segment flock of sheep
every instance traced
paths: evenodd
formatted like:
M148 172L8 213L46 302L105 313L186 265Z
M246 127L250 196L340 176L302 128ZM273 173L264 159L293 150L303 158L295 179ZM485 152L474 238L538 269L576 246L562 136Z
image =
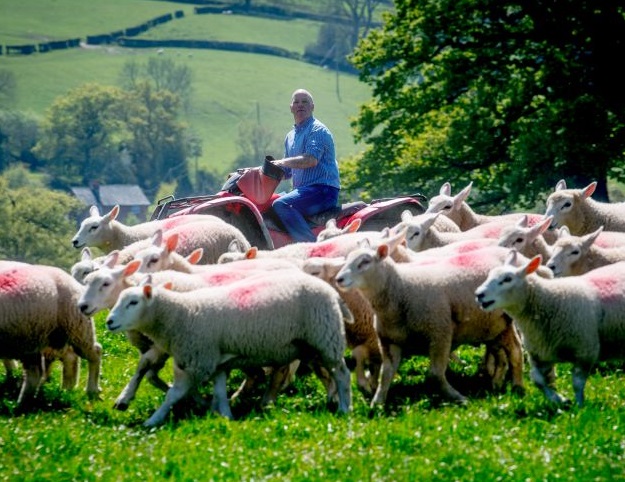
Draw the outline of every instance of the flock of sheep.
M416 216L405 211L400 222L381 231L360 231L357 222L339 229L332 220L316 242L291 244L275 250L258 250L233 226L211 215L187 215L129 226L117 221L118 207L103 215L94 207L71 241L75 248L82 248L82 256L69 273L56 267L0 260L0 354L8 375L16 369L15 360L22 362L23 380L17 404L26 409L57 358L63 363L63 388L73 388L77 384L79 357L88 362L87 395L98 397L102 350L96 339L93 315L107 309L106 327L112 332L123 332L139 353L136 371L114 403L117 410L129 408L143 378L165 393L164 402L144 424L149 428L164 423L173 405L189 396L199 403L208 404L197 390L212 382L211 411L233 419L229 401L244 396L259 380L267 380L262 404L273 403L302 363L309 365L326 388L328 401L344 414L352 408L351 375L344 357L348 350L355 363L355 386L373 405L384 404L402 358L418 355L429 357L429 376L439 394L451 401L465 404L468 399L447 380L446 371L459 345L484 345L483 369L494 389L501 390L509 380L514 390L524 392L524 359L528 354L531 379L553 404L568 401L555 388L555 364L571 362L575 402L583 405L585 380L598 361L625 358L625 203L603 203L592 200L596 182L582 189L571 189L561 180L547 201L545 214L518 213L496 216L479 215L467 204L471 184L453 197L448 182L430 200L426 213ZM243 371L246 380L229 396L228 377L233 368ZM159 375L169 357L173 358L173 382L170 386ZM107 254L93 257L93 246Z

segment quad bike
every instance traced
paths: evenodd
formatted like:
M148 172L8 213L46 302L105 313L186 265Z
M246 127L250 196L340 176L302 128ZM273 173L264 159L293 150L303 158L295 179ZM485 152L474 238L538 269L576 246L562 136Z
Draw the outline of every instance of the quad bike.
M284 176L283 170L270 162L274 159L268 155L263 164L258 167L238 170L230 174L220 191L212 195L198 196L176 199L172 195L159 201L150 219L161 219L189 214L210 214L218 217L240 229L253 246L263 249L275 249L293 242L281 221L272 209L272 203L279 195L274 192ZM374 230L378 231L396 224L401 220L401 213L407 209L414 215L424 213L427 199L424 195L418 193L399 197L379 199L366 203L362 201L351 202L307 218L312 230L315 235L325 228L328 220L335 219L337 227L342 228L353 220L361 219L360 230Z

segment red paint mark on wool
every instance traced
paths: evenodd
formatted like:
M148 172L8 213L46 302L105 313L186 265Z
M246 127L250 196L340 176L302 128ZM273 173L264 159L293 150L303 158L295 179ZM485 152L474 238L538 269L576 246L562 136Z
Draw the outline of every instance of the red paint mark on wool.
M449 263L455 266L466 268L467 267L472 267L479 263L481 257L473 252L468 252L466 253L459 254L448 259Z
M177 216L179 217L169 218L166 220L164 220L161 226L163 230L168 230L179 225L184 224L188 222L189 221L182 216Z
M491 227L482 228L481 233L482 236L488 238L497 238L501 235L502 227L503 226L489 226Z
M203 274L202 278L207 284L212 285L220 285L225 284L242 279L245 276L241 273L235 272L231 272L209 273Z
M256 294L261 291L262 287L255 284L247 284L239 286L234 289L230 291L230 297L232 301L239 309L244 310L250 310L255 306Z
M23 270L9 269L0 272L0 291L8 294L17 292L20 286L27 278Z
M477 240L473 242L467 242L463 244L457 248L457 253L460 254L469 252L474 251L483 247L484 247L484 243L480 240Z
M588 276L587 278L590 284L597 290L599 298L604 302L620 300L623 295L623 285L622 280L609 276L602 275L600 276Z
M308 250L308 257L334 257L339 256L341 252L339 248L338 243L320 243L319 245L313 246Z

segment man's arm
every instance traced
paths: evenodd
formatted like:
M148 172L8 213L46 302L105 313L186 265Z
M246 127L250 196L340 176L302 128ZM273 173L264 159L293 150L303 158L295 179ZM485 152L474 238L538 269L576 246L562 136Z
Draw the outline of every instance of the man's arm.
M277 166L300 169L304 169L313 167L318 164L318 160L313 156L309 154L303 154L303 155L285 158L274 161L272 162Z

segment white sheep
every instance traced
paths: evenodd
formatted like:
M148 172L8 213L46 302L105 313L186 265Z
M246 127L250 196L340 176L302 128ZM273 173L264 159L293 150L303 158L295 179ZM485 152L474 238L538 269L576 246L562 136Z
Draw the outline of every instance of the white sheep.
M589 234L582 236L572 236L566 227L558 229L559 237L552 247L550 256L545 263L553 272L555 276L573 276L583 274L597 268L621 261L625 261L625 246L614 248L604 248L597 246L596 242L602 231L601 227Z
M82 221L78 230L72 239L72 243L75 248L90 247L96 247L107 253L115 249L119 250L135 242L152 236L157 229L167 230L185 223L207 220L222 223L226 223L216 216L199 214L195 215L175 216L161 220L157 220L131 225L126 225L116 220L120 210L117 204L107 214L101 215L96 205L90 208L90 215Z
M369 239L373 241L388 236L388 230L381 231L359 231L348 233L318 242L301 242L289 244L273 250L259 250L255 246L243 252L230 251L223 254L219 257L218 263L226 263L238 260L257 258L274 258L291 259L293 258L302 260L312 257L338 257L345 256L348 252L357 247L359 242L364 239Z
M402 357L417 355L429 355L430 361L429 374L445 397L454 401L463 402L467 399L450 385L445 375L449 362L450 353L458 346L464 344L485 344L492 353L497 354L504 350L510 364L514 389L523 390L521 344L511 319L502 312L490 313L485 318L474 302L474 291L492 267L500 263L509 250L499 247L487 248L439 260L434 258L428 261L408 263L395 263L389 257L389 245L382 243L375 249L361 247L349 253L344 266L335 277L335 282L341 290L359 289L370 301L376 314L376 328L382 351L381 379L371 405L385 404L389 388ZM501 366L493 383L497 389L503 385L505 372Z
M356 363L355 372L357 381L357 385L362 392L368 395L374 394L377 388L381 364L381 356L378 338L374 326L375 313L368 299L358 290L342 291L338 292L354 316L354 323L345 325L347 346L351 349L351 355ZM304 260L301 269L305 272L323 280L337 289L334 280L335 276L342 267L345 262L344 258L329 258L313 257ZM365 372L369 369L369 375Z
M475 292L478 304L486 311L503 310L513 317L523 335L523 343L530 357L532 380L552 403L560 404L566 401L555 389L554 367L556 363L572 363L573 387L577 404L583 405L585 384L590 372L597 362L612 359L625 360L625 322L622 317L625 310L625 263L621 262L599 268L580 276L550 279L545 279L534 274L542 262L540 254L518 266L514 259L517 254L513 251L503 265L492 269L485 281Z
M187 395L194 393L199 386L214 378L214 408L223 415L232 418L226 394L226 374L233 368L284 366L297 359L315 356L334 378L337 387L340 413L351 411L350 374L343 357L346 346L343 321L344 313L339 295L326 283L299 271L280 274L274 272L222 286L181 293L150 285L125 289L107 317L107 328L113 332L132 329L145 333L174 358L174 382L161 406L143 425L150 427L163 423L172 406Z
M323 241L340 235L357 231L360 227L362 222L360 218L357 218L349 222L341 228L338 227L337 222L335 218L332 218L327 221L324 229L317 234L316 241Z
M512 213L497 215L487 215L476 213L466 202L472 187L472 182L467 185L464 189L454 196L451 195L451 184L447 182L440 188L439 195L430 198L426 213L435 213L439 212L447 216L458 225L461 231L465 231L479 225L487 223L492 221L505 219L513 221L521 217L524 213Z
M551 253L551 245L557 238L552 231L548 231L552 221L551 217L544 218L539 222L532 225L529 221L528 216L524 215L516 223L510 224L503 228L498 239L498 245L515 250L530 258L540 253L545 260ZM544 237L547 236L548 240Z
M71 274L79 283L84 284L84 280L87 275L92 272L98 269L100 265L101 260L97 260L93 255L89 247L84 247L81 251L81 259L72 266L70 272Z
M68 343L79 356L88 360L89 370L87 385L87 393L91 398L99 394L99 378L101 362L101 347L96 341L93 320L80 312L76 304L82 291L82 286L62 269L50 266L5 261L0 263L0 358L21 360L24 370L24 378L18 399L18 406L23 407L35 396L44 377L44 351L51 349L62 350ZM64 381L65 386L71 385L76 378L73 374Z
M221 285L255 275L278 269L295 268L294 264L276 260L266 259L247 262L235 262L228 265L202 265L205 269L192 274L181 271L166 270L152 273L152 281L157 284L168 281L173 291L189 291L210 286ZM78 302L79 309L85 314L92 315L100 311L112 308L123 290L139 284L140 279L137 275L141 266L141 260L134 260L125 265L115 265L114 251L99 270L87 276L84 291ZM170 387L158 375L169 356L142 333L130 329L126 334L131 344L139 350L140 358L134 375L115 401L114 408L125 411L135 396L142 379L146 377L151 384L157 388L166 391ZM274 385L264 393L263 406L275 401L277 394L277 388L287 382L275 380ZM249 389L252 381L248 377L247 385L242 386L236 395L240 394L245 389ZM281 375L292 377L293 371L272 375L276 378Z
M597 186L596 182L591 183L583 189L568 189L565 180L560 180L556 185L554 192L547 197L545 216L553 216L552 229L567 226L571 234L578 236L588 234L602 227L607 231L625 232L625 202L613 203L607 203L596 201L591 197Z

